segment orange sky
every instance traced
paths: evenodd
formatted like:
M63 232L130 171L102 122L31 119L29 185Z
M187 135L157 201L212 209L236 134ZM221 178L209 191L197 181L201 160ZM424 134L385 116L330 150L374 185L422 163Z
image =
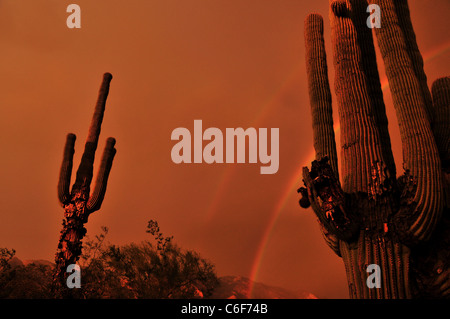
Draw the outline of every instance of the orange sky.
M164 234L173 236L182 247L196 250L215 264L219 275L252 276L258 281L295 290L304 290L326 298L348 298L344 265L324 243L312 212L301 209L297 203L295 176L299 176L299 168L312 160L312 133L304 63L303 20L308 13L315 11L324 15L326 24L325 34L331 84L333 79L328 19L328 1L270 0L128 0L23 1L3 0L0 4L0 150L0 247L15 248L19 258L53 260L64 212L57 202L56 187L66 133L73 132L77 137L74 167L78 166L103 72L111 72L113 76L99 146L102 151L107 136L115 136L117 152L102 209L91 216L87 225L88 235L98 234L102 225L110 227L109 242L120 244L148 239L145 229L149 219L157 219ZM280 128L280 168L274 176L259 174L260 164L174 164L171 159L171 131L179 126L193 130L193 119L203 119L203 128L251 127ZM443 0L410 0L410 8L419 46L426 60L425 67L429 85L438 77L449 74L450 57L448 32L450 1ZM397 169L401 173L401 148L389 91L385 95ZM81 7L82 29L66 28L66 6L75 2ZM382 63L379 71L384 76Z

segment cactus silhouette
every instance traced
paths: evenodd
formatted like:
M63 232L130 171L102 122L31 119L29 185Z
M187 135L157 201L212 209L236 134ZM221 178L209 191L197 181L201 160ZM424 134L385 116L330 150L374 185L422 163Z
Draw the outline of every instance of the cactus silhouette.
M65 285L67 275L66 270L68 265L76 263L81 253L82 247L82 240L86 232L84 225L88 220L89 215L100 208L105 195L109 175L116 151L114 147L115 139L111 137L107 139L94 189L90 193L90 186L93 176L93 166L104 114L106 101L109 91L110 82L112 78L112 74L104 73L97 102L88 134L80 164L76 174L76 178L71 191L70 190L74 151L74 147L76 136L70 132L67 136L59 178L58 187L58 198L64 210L63 228L61 232L57 251L55 259L56 269L54 276L54 283L60 288Z
M330 19L335 79L334 83L341 131L341 169L339 173L333 124L331 96L323 35L323 18L317 14L308 15L305 22L306 63L316 158L310 168L303 167L303 186L298 191L302 196L299 202L302 208L311 207L316 215L325 241L334 252L344 260L350 298L387 298L450 297L450 268L449 163L450 77L439 79L433 85L431 95L423 68L423 60L417 45L406 0L341 0L330 2ZM404 174L397 178L388 129L388 125L376 60L372 29L367 26L368 4L377 4L381 10L381 28L376 28L375 33L388 78L401 134ZM379 265L380 284L378 288L368 284L372 277L367 268L372 264Z

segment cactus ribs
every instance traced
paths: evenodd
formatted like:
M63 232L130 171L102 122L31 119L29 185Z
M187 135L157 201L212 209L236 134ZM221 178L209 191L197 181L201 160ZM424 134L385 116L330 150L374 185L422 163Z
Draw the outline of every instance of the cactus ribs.
M311 206L318 219L325 241L335 253L343 259L351 298L450 298L449 158L450 76L434 81L431 95L423 68L423 60L418 49L406 0L330 0L330 17L336 93L341 131L341 173L338 172L336 145L333 128L332 105L323 35L323 18L317 14L308 15L305 22L306 63L316 157L310 171L306 166L303 170L304 187L299 188L301 208ZM397 179L395 165L391 147L386 114L376 60L372 31L366 24L368 3L379 5L382 15L382 27L374 30L384 62L399 125L403 149L404 174ZM381 289L372 289L366 286L367 268L371 264L378 264L381 270Z

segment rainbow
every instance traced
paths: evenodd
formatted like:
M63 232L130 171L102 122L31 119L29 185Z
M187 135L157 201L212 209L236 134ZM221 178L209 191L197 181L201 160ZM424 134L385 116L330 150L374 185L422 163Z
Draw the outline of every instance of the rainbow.
M247 298L252 298L253 290L253 284L256 282L261 264L264 256L265 248L270 240L272 232L281 213L290 199L297 194L297 190L301 185L303 167L309 165L315 158L315 150L312 148L308 154L298 167L287 184L280 197L270 217L266 228L260 242L250 274L251 284ZM334 125L335 136L339 135L340 127L339 122Z
M289 87L294 82L297 77L302 75L303 70L300 61L293 69L289 75L286 78L273 93L266 104L260 109L259 113L255 116L251 126L253 127L257 127L258 123L262 122L265 117L267 117L271 110L278 100ZM235 169L234 171L235 166L230 164L224 171L221 176L220 181L206 212L205 219L206 223L207 222L211 221L222 199L225 190L232 179Z

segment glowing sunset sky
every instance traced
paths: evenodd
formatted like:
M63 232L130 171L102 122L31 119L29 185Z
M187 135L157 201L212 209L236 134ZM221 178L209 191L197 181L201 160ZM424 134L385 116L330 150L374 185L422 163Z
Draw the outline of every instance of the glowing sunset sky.
M97 165L107 137L115 137L117 151L102 208L89 217L88 235L95 236L103 225L109 227L108 241L117 245L150 238L145 232L148 220L156 218L164 234L172 236L181 247L195 250L215 264L219 275L242 275L270 285L311 292L322 298L347 298L348 294L343 263L324 243L312 211L299 208L296 190L301 184L300 169L314 158L313 143L304 57L303 22L309 12L319 12L325 17L325 36L331 86L334 78L328 18L328 1L270 0L88 0L62 1L5 0L0 2L0 82L1 86L0 103L0 247L14 248L21 259L54 259L63 213L56 196L56 189L66 133L76 133L74 170L78 167L102 76L105 71L113 74L97 155ZM280 128L280 167L275 175L260 175L260 164L174 164L171 159L171 131L179 126L193 130L194 119L202 119L204 128ZM412 21L423 57L429 86L436 78L450 74L449 0L410 0ZM401 174L401 147L389 90L384 79L384 66L379 58L379 68L384 90L397 171ZM76 2L81 8L82 29L67 29L66 6ZM333 106L337 122L337 105Z

